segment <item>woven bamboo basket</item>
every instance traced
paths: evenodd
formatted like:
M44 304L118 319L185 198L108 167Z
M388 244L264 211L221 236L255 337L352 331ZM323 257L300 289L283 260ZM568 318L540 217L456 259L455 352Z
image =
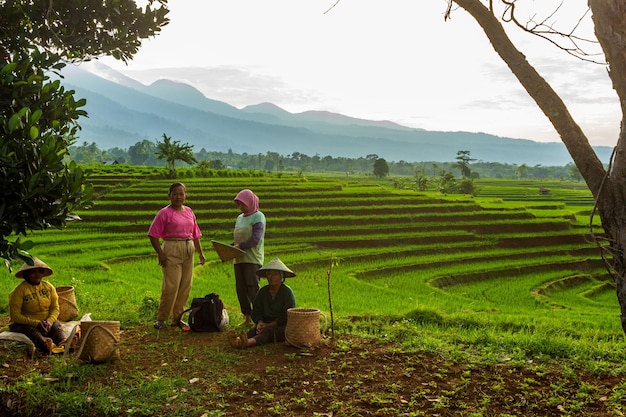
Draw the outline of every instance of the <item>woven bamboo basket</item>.
M228 244L213 240L211 241L216 252L222 261L223 262L234 259L241 256L245 254L245 251L242 250Z
M75 296L74 287L72 286L60 286L55 288L58 295L58 299L60 311L58 318L58 320L66 322L71 320L78 316L78 309Z
M320 320L321 315L324 319L324 333L326 328L326 316L317 309L307 308L291 308L287 310L287 325L285 331L285 337L287 344L301 348L309 348L315 346L320 343L321 339Z
M120 321L82 321L80 325L82 334L80 347L75 355L77 359L94 363L99 363L114 359L119 359L119 353L117 347L120 340Z

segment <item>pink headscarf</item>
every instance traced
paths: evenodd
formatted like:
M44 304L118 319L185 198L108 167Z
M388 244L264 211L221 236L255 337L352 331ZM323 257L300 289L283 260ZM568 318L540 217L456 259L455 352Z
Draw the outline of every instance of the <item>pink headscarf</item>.
M252 191L248 189L243 189L245 190L240 191L234 199L234 201L239 201L247 206L247 210L243 215L251 215L259 210L259 199Z

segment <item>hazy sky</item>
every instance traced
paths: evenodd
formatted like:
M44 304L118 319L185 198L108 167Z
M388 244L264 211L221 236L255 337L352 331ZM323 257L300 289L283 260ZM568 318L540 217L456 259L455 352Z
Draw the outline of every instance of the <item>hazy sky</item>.
M293 113L309 110L325 110L371 120L390 120L409 126L432 130L485 132L497 135L541 141L560 141L554 129L493 50L482 30L463 9L453 11L451 20L444 22L445 0L342 0L337 5L333 0L170 0L170 22L158 37L145 42L128 67L108 58L103 62L146 84L160 78L178 79L192 84L210 98L226 102L237 107L264 102L271 102ZM572 57L546 41L523 33L511 25L506 25L520 50L561 96L594 145L614 146L619 129L619 104L603 66L584 62ZM586 10L586 1L570 1L548 21L563 31L569 31ZM535 19L545 18L560 0L521 0L521 4L536 12ZM580 35L592 36L591 18L588 14L582 22ZM598 46L591 45L587 51L599 52ZM171 68L196 68L191 71ZM523 18L532 17L529 11Z

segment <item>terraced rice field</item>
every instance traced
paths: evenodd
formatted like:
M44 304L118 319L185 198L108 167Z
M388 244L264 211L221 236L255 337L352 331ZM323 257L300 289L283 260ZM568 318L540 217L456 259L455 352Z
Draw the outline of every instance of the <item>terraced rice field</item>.
M192 297L218 291L234 317L237 313L231 263L222 263L210 245L211 238L230 243L232 230L238 211L232 200L239 190L250 187L260 198L260 206L267 218L266 261L277 255L298 274L287 283L294 289L299 306L329 309L327 280L330 276L333 310L337 316L402 315L425 309L448 315L497 315L513 322L555 320L574 326L601 326L610 332L621 333L617 316L619 312L612 282L589 235L588 218L594 203L583 184L549 183L550 194L539 194L538 183L478 181L479 196L475 198L394 189L380 182L284 177L235 178L185 179L189 194L187 204L194 209L200 224L207 264L197 266ZM96 176L92 179L101 196L91 210L79 213L82 219L62 231L50 230L34 234L34 254L48 261L57 271L51 279L56 285L74 285L81 312L91 312L100 320L118 319L120 309L138 321L149 320L140 313L147 300L159 298L160 270L146 234L156 211L167 204L168 180ZM16 282L1 278L0 292L7 294Z

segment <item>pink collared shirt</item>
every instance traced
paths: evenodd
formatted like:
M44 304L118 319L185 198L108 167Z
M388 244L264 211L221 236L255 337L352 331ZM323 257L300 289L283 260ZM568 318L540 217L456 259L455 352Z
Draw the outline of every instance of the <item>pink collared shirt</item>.
M169 205L159 210L148 230L148 236L156 238L167 239L198 239L202 234L197 224L196 217L191 208L183 206L184 211L177 211Z

